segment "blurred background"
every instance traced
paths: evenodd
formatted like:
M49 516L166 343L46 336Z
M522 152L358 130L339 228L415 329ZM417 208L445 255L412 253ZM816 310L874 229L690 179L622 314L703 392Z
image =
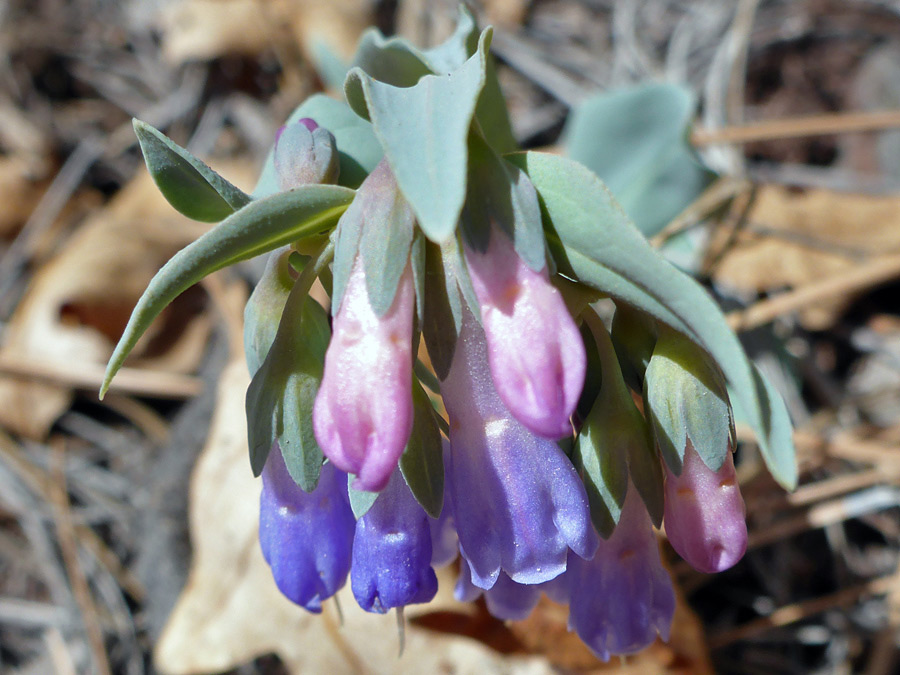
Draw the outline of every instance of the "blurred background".
M146 173L131 126L132 116L153 124L249 192L279 125L307 95L338 86L359 34L371 24L429 47L453 31L458 7L448 0L0 0L0 672L7 673L522 673L900 673L900 194L900 2L884 0L489 0L471 3L482 24L495 25L493 48L516 135L522 145L568 153L597 170L663 254L704 282L722 304L753 357L785 396L796 427L801 486L788 496L767 476L744 429L738 470L748 510L750 549L741 564L717 577L695 573L662 544L681 596L671 639L628 659L601 665L565 628L566 610L545 599L528 621L506 624L452 598L453 570L445 571L439 596L430 606L409 608L406 652L399 660L395 618L364 615L345 599L343 623L333 607L313 618L279 597L257 548L255 522L259 487L247 465L243 402L247 381L241 345L241 308L261 268L254 262L218 273L177 299L146 337L102 404L96 396L106 360L146 282L172 254L205 230L169 208Z

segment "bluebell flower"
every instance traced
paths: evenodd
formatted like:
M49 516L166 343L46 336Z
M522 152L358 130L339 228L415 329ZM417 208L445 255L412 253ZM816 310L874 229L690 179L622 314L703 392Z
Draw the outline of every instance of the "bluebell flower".
M496 392L490 373L484 333L471 314L466 311L449 374L441 388L449 417L451 453L447 487L462 553L471 568L472 583L481 588L490 589L503 571L516 583L535 584L552 579L565 571L567 555L570 548L579 556L590 558L597 547L597 537L591 523L585 489L571 462L555 443L528 430L513 417Z
M593 559L588 561L570 554L568 568L565 575L570 594L569 630L574 630L598 657L608 661L610 654L630 654L641 650L653 642L658 634L667 641L676 601L669 576L661 564L657 540L648 514L639 494L633 485L629 485L619 522L609 540L602 540Z
M384 613L392 608L431 601L437 591L437 579L432 566L431 528L427 514L415 499L398 469L393 472L387 485L366 514L357 521L354 541L351 580L352 591L360 607L369 612Z
M348 501L347 476L329 463L323 466L317 487L310 493L306 493L294 482L285 465L280 448L276 445L271 450L262 474L263 484L260 503L260 543L264 557L270 567L277 586L288 599L312 612L320 612L322 601L332 596L345 584L351 563L351 550L356 522Z

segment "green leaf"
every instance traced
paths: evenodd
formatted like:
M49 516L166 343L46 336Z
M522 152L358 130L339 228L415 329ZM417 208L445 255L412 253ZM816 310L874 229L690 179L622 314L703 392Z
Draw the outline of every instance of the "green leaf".
M508 158L528 173L541 199L548 243L561 273L628 303L670 326L698 344L711 356L733 389L734 396L754 430L762 453L773 476L789 490L796 486L797 470L790 426L784 402L755 370L715 302L695 281L663 260L636 229L599 179L577 162L553 155L531 152L512 155Z
M425 269L424 280L425 296L428 300L424 307L424 317L422 323L422 329L431 362L439 379L444 380L449 372L462 319L462 309L461 300L455 278L444 263L442 248L431 242L425 244Z
M414 378L413 389L414 423L409 441L399 462L399 466L405 480L415 498L432 518L439 518L442 509L444 479L443 470L443 454L441 437L435 417L435 412L428 396L418 382Z
M350 203L355 192L346 188L326 185L308 185L254 201L219 224L173 256L153 278L135 308L109 362L100 393L101 399L106 392L112 379L141 336L164 308L182 292L214 271L299 240L329 231Z
M387 38L377 29L372 28L364 32L359 41L356 52L351 62L351 68L358 67L377 80L398 87L411 87L417 83L421 77L435 73L427 61L425 56L420 50L405 39L400 37Z
M410 260L416 296L416 317L419 325L423 325L425 313L425 305L424 301L425 295L426 271L426 249L427 239L422 235L421 231L416 229L412 244L410 248Z
M278 442L288 470L294 480L303 490L310 492L315 488L324 458L313 433L312 416L315 398L322 379L324 359L330 336L327 314L318 303L308 297L309 284L299 280L294 286L286 302L276 336L263 364L253 377L246 395L246 408L251 466L255 476L261 473L272 445Z
M359 68L352 68L345 83L345 94L350 105L359 115L370 118L402 192L410 204L424 233L433 241L440 243L450 238L456 227L466 194L466 180L468 156L467 139L478 99L485 82L485 66L491 33L489 29L482 33L476 53L452 74L440 76L426 75L413 86L405 88L396 87L376 80Z
M244 347L246 359L251 376L255 374L262 365L274 341L287 299L295 281L289 260L291 253L290 248L286 247L281 250L272 252L262 276L249 298L244 311Z
M629 473L633 485L638 491L654 524L658 527L662 522L664 507L663 476L661 466L643 417L637 408L625 383L611 339L604 325L593 311L589 310L584 315L595 341L601 365L602 377L600 391L576 443L576 451L584 468L585 485L588 491L592 517L602 536L608 537L617 522L625 498Z
M688 88L668 83L650 83L600 94L589 99L573 109L563 132L567 155L588 167L603 180L641 231L648 236L654 235L697 198L715 175L698 163L687 139L695 107L694 95Z
M315 120L317 124L331 132L335 139L339 155L339 185L356 189L383 157L383 151L370 123L356 115L346 104L321 94L316 94L306 99L291 115L285 124L292 124L303 118L309 118ZM256 199L278 193L279 189L273 160L274 147L268 155L253 195Z
M714 367L708 363L706 354L691 341L673 331L666 329L661 332L646 371L645 382L646 409L662 454L670 468L677 475L681 473L686 443L688 438L704 462L713 471L719 471L729 451L729 442L734 434L731 407L724 383Z
M187 151L176 144L155 128L135 118L133 124L148 170L160 190L170 204L181 213L192 219L205 222L217 222L227 217L250 202L251 198Z
M382 161L366 179L357 192L352 203L341 218L336 232L332 313L338 313L356 258L360 257L364 269L367 292L373 309L378 316L383 316L391 307L401 278L406 268L414 233L414 217L408 204L400 192L389 166Z
M546 267L546 256L540 208L535 190L526 174L514 165L500 158L478 133L471 133L469 140L469 159L468 192L462 218L461 232L468 245L476 251L486 252L493 225L498 225L513 241L517 253L533 270L540 271Z
M623 302L618 301L612 323L611 335L626 381L633 384L636 391L642 390L646 370L651 358L656 341L657 330L654 321L648 316Z
M355 479L355 474L348 474L348 491L351 508L355 518L358 520L364 516L374 504L380 493L357 490L352 487L352 483Z

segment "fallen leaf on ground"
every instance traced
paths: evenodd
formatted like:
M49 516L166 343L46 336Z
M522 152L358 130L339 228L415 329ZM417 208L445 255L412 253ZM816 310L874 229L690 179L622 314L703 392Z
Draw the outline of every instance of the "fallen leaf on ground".
M769 185L761 187L748 218L749 225L722 260L714 275L715 280L745 291L761 293L797 287L846 271L864 263L865 257L900 251L900 197L840 193L818 189L800 191L780 186ZM827 328L854 298L846 296L819 302L800 313L800 320L807 329L818 330ZM765 230L754 233L761 225Z

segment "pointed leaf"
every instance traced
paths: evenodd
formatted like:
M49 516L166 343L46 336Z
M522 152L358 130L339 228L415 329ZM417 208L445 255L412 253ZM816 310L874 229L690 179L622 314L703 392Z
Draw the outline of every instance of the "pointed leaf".
M372 28L363 33L359 41L356 52L351 62L351 67L358 67L377 80L398 87L410 87L416 84L422 76L435 74L422 52L404 38L398 37L387 38L377 29Z
M417 229L410 249L410 259L416 296L416 317L420 327L424 321L424 306L426 271L426 238L422 235L421 231Z
M442 380L446 378L449 372L459 331L461 326L462 310L461 300L454 276L450 273L443 259L442 248L431 242L425 242L425 252L424 297L426 298L422 328L429 356L438 378Z
M244 312L244 350L249 371L252 377L262 365L274 341L286 302L295 281L289 261L291 253L290 248L286 247L281 250L272 252L262 276L247 302Z
M314 437L312 423L312 412L316 394L321 383L325 353L330 336L327 315L318 303L308 297L308 286L297 282L288 297L275 339L261 367L253 377L246 398L250 460L254 475L260 475L273 444L279 445L289 472L299 486L308 492L315 488L324 457Z
M414 422L412 432L406 448L400 459L399 466L405 480L415 498L432 518L438 518L442 512L444 487L442 444L433 406L421 385L414 380L413 390Z
M315 120L317 124L331 132L335 139L339 155L339 185L356 189L382 158L383 151L370 123L357 115L344 103L321 94L315 94L304 101L291 115L285 125L290 125L305 117ZM274 151L270 150L253 194L254 198L260 198L280 192L274 165Z
M706 363L707 355L693 343L672 330L662 330L647 368L645 381L647 412L660 448L669 467L676 475L680 474L688 438L704 462L713 471L720 471L730 449L729 442L733 425L731 408L724 382L711 364Z
M491 34L489 28L481 36L477 52L454 73L441 76L425 75L412 87L400 88L375 80L359 68L351 69L345 84L345 93L348 101L357 114L370 118L402 192L410 204L424 233L433 241L440 243L448 239L455 230L465 198L468 154L467 139L478 98L485 81L485 65Z
M498 225L513 239L517 254L534 270L540 272L546 265L546 256L540 208L535 190L526 174L514 165L500 158L478 133L471 133L469 141L469 159L468 192L463 213L461 230L467 244L475 250L482 252L487 251L492 224Z
M104 396L111 380L141 336L164 308L182 292L214 271L298 240L328 232L351 202L354 192L346 188L324 185L308 185L252 202L180 251L156 274L139 300L109 362L100 395Z
M357 520L364 516L374 504L380 493L357 490L352 487L352 483L355 479L354 474L348 474L348 491L351 508L354 515Z
M597 177L578 163L553 155L531 152L512 155L508 158L527 172L539 194L544 212L544 224L551 251L561 272L644 311L680 332L698 344L712 357L734 390L734 396L754 430L762 453L773 476L789 490L796 486L797 472L792 437L784 402L755 370L715 302L695 281L663 260L636 229Z
M176 144L155 128L135 118L133 124L148 170L162 193L170 204L182 214L195 220L206 222L217 222L227 217L250 202L251 198L186 150Z

